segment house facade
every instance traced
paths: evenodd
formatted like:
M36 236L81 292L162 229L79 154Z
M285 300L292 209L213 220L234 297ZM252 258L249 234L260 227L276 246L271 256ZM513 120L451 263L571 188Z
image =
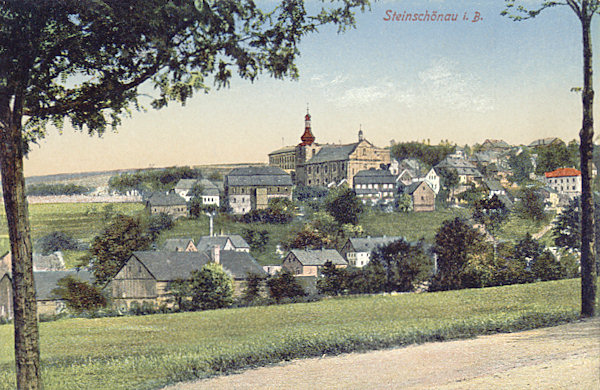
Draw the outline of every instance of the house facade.
M198 182L198 180L194 179L180 179L174 188L174 192L178 195L185 199L186 202L190 202L191 198L190 192L193 188Z
M352 238L348 239L342 248L340 252L342 256L348 263L351 266L362 268L370 262L372 251L379 247L387 245L398 240L403 239L403 237L395 236L387 237L382 237Z
M579 170L572 168L561 168L550 172L546 172L545 176L548 186L557 192L557 193L567 195L572 199L581 195L582 186L581 177L581 173Z
M163 246L163 251L186 252L196 252L198 251L194 243L193 239L189 238L172 238L166 240Z
M211 249L217 246L223 251L227 251L250 252L250 247L248 243L239 235L218 235L214 236L204 236L200 238L196 245L198 251L206 251Z
M427 182L423 180L423 181L416 182L402 188L401 192L410 196L411 200L412 208L413 212L424 212L435 211L435 205L436 193Z
M173 218L186 217L189 215L187 204L186 200L175 192L170 192L166 193L160 192L156 192L150 196L146 202L146 208L152 215L164 213L173 217Z
M320 276L320 271L329 260L336 268L345 268L348 264L346 260L334 249L319 249L315 250L301 249L292 249L284 259L282 263L282 268L287 270L296 276L310 276L315 277Z
M268 200L275 198L286 198L291 200L292 196L292 180L290 174L278 167L268 166L263 167L249 167L233 169L225 178L225 193L228 203L234 214L243 214L255 209L264 209L268 207Z
M396 178L389 170L377 169L359 171L354 177L353 182L353 188L357 196L364 203L370 202L376 204L383 203L383 204L393 202L396 192Z

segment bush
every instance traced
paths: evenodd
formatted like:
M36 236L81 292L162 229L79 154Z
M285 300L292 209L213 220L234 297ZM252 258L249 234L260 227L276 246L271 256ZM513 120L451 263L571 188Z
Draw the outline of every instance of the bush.
M261 286L265 279L263 276L255 273L248 273L246 281L246 287L243 294L243 301L248 304L253 302L260 297Z
M279 304L284 298L294 299L293 298L306 296L306 293L294 276L288 270L282 270L275 275L268 278L266 283L271 297Z
M53 294L59 297L66 302L67 308L77 314L86 313L92 313L107 305L107 300L98 287L84 281L82 281L72 276L68 276L61 279L57 282L58 287L51 291Z
M67 234L63 232L58 231L54 231L38 239L36 243L40 251L43 255L47 255L54 252L58 251L67 250L74 250L78 249L79 245L77 241Z
M233 302L233 282L231 278L223 269L221 265L214 263L208 263L202 267L201 271L193 271L189 282L191 298L191 308L195 310L206 310L222 308L230 306Z

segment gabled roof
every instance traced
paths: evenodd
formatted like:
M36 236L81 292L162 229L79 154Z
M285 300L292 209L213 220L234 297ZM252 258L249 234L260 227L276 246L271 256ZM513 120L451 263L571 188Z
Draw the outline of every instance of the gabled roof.
M269 152L269 156L277 154L285 153L289 153L295 151L296 146L287 146L282 148L281 148L271 152L270 154Z
M211 249L217 245L218 245L222 251L229 240L234 247L238 249L249 249L250 247L248 243L239 235L221 235L219 236L205 236L201 237L196 246L199 251L203 251Z
M187 279L192 271L200 269L211 260L207 253L201 252L178 252L156 251L135 251L127 262L131 261L131 258L135 258L142 263L157 281L172 281L178 279Z
M279 167L271 166L266 166L262 167L253 167L235 168L226 175L225 180L226 185L233 186L258 186L281 185L292 185L292 180L290 175Z
M151 206L174 206L187 205L186 200L175 192L163 193L165 192L154 192L147 201Z
M293 249L290 251L298 260L302 265L307 266L323 266L326 262L331 261L333 265L347 265L347 261L334 249L319 249L315 250L299 249Z
M92 274L87 271L65 270L61 271L40 271L34 272L34 280L36 292L36 300L51 300L59 298L52 294L52 290L58 287L57 282L61 279L68 276L72 276L83 281L92 282Z
M217 186L209 180L207 179L203 179L199 181L199 183L203 188L203 190L202 195L207 196L218 196L219 194L219 190Z
M349 238L348 240L356 252L371 252L378 247L381 246L387 245L393 242L404 238L400 236L393 236L387 237L378 237L356 238Z
M191 190L198 181L199 180L193 179L180 179L174 188L177 190L183 190L181 191L187 190Z
M261 275L266 275L266 272L248 252L228 251L220 251L220 262L225 271L231 275L235 279L246 279L249 272Z
M317 153L317 154L308 161L307 164L311 164L334 161L338 161L347 160L349 156L355 149L358 143L352 143L354 144L340 145L324 145Z
M498 180L484 180L484 182L487 188L491 191L502 191L506 190L504 188Z
M568 177L572 177L581 176L581 171L578 170L573 168L560 168L550 172L545 172L545 177L547 178Z
M511 148L511 145L510 145L506 142L503 140L499 140L487 139L483 142L482 146L485 147L500 148L504 149L509 148Z
M361 170L354 176L353 181L354 184L395 184L396 180L396 176L392 174L387 170L368 169L370 170Z
M194 243L192 238L171 238L166 240L163 246L163 250L166 251L185 251L191 242L193 246Z
M527 146L532 147L536 147L549 145L556 142L563 142L563 141L556 137L551 137L547 138L537 139Z
M422 180L420 181L414 182L400 189L402 193L410 195L413 195L416 190L423 184L429 188L430 188L430 190L434 192L434 191L431 187L426 181Z

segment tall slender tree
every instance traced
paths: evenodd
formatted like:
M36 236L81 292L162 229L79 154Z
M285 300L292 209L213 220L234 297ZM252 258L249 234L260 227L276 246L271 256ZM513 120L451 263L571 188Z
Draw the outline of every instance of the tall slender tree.
M583 113L582 126L580 132L580 165L582 178L581 213L581 286L582 292L581 315L585 317L595 316L595 311L597 288L596 258L594 240L594 204L592 190L593 134L593 101L594 97L593 84L592 49L592 20L595 14L600 13L600 0L575 0L553 1L541 1L538 7L531 10L516 0L505 0L506 9L501 13L516 21L521 21L537 17L540 13L546 9L558 6L567 6L572 10L580 21L582 36L583 60L583 78L582 101Z
M207 91L212 77L217 87L227 86L234 71L242 78L254 80L263 72L275 78L298 77L295 63L301 38L324 24L336 24L341 31L355 23L354 11L368 6L368 0L343 0L324 2L310 15L301 0L281 0L265 13L250 0L0 0L0 140L2 144L0 159L3 192L13 263L15 352L18 389L39 389L39 348L29 220L24 184L23 159L29 144L43 137L48 123L62 129L66 119L76 130L85 130L91 134L102 134L109 127L116 128L129 110L140 108L140 87L146 83L155 87L156 95L150 103L153 108L165 107L171 100L184 104L196 91Z

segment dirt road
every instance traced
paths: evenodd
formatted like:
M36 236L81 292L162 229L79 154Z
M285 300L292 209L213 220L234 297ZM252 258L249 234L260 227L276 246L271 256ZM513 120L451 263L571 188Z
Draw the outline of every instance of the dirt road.
M439 389L600 389L600 318L587 321L517 333L484 336L474 339L417 345L397 349L302 360L251 370L238 374L172 386L167 390L226 389Z

